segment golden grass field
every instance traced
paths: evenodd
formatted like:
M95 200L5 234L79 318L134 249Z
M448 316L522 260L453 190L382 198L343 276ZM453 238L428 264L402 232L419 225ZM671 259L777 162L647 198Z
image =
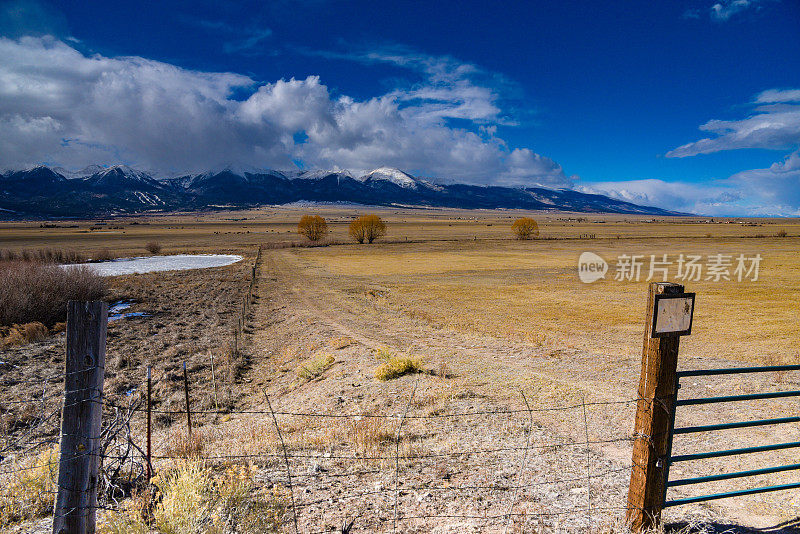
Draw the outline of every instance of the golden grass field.
M401 413L415 386L411 414L431 414L480 409L524 408L520 390L536 408L582 402L624 402L636 397L647 289L647 262L652 254L674 260L680 255L762 255L758 281L686 281L686 289L697 293L693 333L681 340L680 369L800 362L797 289L800 282L800 219L756 219L660 218L615 215L317 206L286 206L236 212L193 213L54 223L28 222L0 223L0 249L70 248L89 258L107 248L115 256L146 255L145 243L157 241L163 253L242 253L246 262L225 268L121 277L111 280L113 295L135 297L140 309L156 312L152 319L113 325L109 330L112 393L118 395L138 385L147 362L166 378L176 374L179 360L190 360L202 409L214 409L209 356L224 350L247 267L259 246L265 247L242 361L224 386L229 416L200 418L207 454L277 452L278 443L267 418L254 423L236 411L263 408L266 391L280 410L333 413ZM330 453L340 447L366 455L393 452L394 425L287 417L282 421L290 449ZM421 420L409 421L401 450L424 453L496 446L498 440L518 443L528 422L513 419L497 423L491 418L426 424ZM710 519L717 529L796 525L800 506L791 491L668 510L667 521ZM576 456L547 452L531 460L526 476L533 480L586 470L586 456L617 475L591 484L596 505L623 506L631 448L622 442L597 445ZM532 418L540 444L559 437L575 441L629 436L632 426L632 404L591 407L584 427L579 413L541 413ZM371 506L370 497L339 502L337 495L365 487L392 486L393 466L381 461L376 475L309 482L304 490L339 503L302 513L301 528L335 525L354 510ZM427 483L447 472L448 484L499 484L493 476L513 480L519 458L513 455L492 466L473 458L433 465L420 461L403 466L406 483ZM490 514L507 508L506 498L487 490L477 497L449 496L448 505L417 491L400 498L401 507L441 514L449 511ZM724 378L686 383L686 396L799 388L797 375ZM796 425L785 428L676 441L676 453L800 439ZM791 401L680 412L679 424L766 417L776 413L797 415L797 403ZM677 468L676 477L799 461L795 451ZM347 238L347 224L356 215L375 212L387 222L388 236L373 245L355 245ZM284 248L288 243L302 243L295 226L303 214L320 214L328 220L331 246ZM589 250L611 263L605 279L586 285L577 278L578 255ZM639 281L614 281L614 264L622 254L644 256L645 264ZM539 221L540 238L529 241L512 240L510 224L524 214ZM158 421L158 450L174 450L181 417ZM520 506L531 513L556 506L560 497L549 494L520 494ZM439 525L441 532L500 532L501 526L454 520ZM181 390L173 376L158 385L162 406L180 410ZM361 531L387 529L392 503L380 501ZM379 381L387 367L421 366L426 373ZM519 531L556 531L550 522L512 524ZM259 477L280 478L281 462L266 462ZM57 364L58 338L36 350ZM433 524L416 519L400 531L427 532ZM323 473L347 469L332 460L322 464ZM752 481L731 481L712 489L747 487ZM793 481L791 473L770 476L759 482ZM578 487L566 490L567 498L584 503ZM295 466L302 472L316 467L311 461ZM598 511L592 524L601 529Z
M630 347L629 336L640 331L648 265L644 265L640 283L614 281L613 262L622 254L645 256L668 254L674 262L680 254L763 255L759 282L711 281L687 282L687 289L698 293L695 333L684 343L689 354L706 354L744 361L796 357L799 350L792 346L798 335L796 288L800 265L796 252L800 243L800 219L751 219L663 218L585 214L534 214L540 225L541 239L527 242L512 240L509 225L522 214L514 211L402 210L327 207L299 208L280 207L261 210L116 219L99 226L96 221L54 223L60 228L41 228L39 223L0 223L0 250L47 247L76 249L88 258L105 248L117 256L146 254L145 243L155 240L164 246L162 254L219 251L246 252L260 244L304 240L296 234L296 222L303 213L320 213L332 227L328 240L347 243L346 223L357 214L375 210L390 224L387 238L371 247L340 246L303 250L299 256L310 266L338 276L370 280L390 287L393 302L443 325L559 345L590 347L597 343L597 330L602 331L603 343L635 355L639 347ZM612 264L606 279L587 286L577 279L577 257L584 251L596 252ZM789 237L773 237L783 230Z

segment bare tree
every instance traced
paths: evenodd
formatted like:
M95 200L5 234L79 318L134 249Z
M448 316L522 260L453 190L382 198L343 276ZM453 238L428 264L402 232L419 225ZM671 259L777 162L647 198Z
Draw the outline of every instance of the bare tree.
M366 241L370 243L386 234L386 225L377 215L372 214L359 217L350 223L349 230L350 236L359 243Z
M325 237L329 231L325 219L317 215L304 215L298 224L298 234L306 237L311 241L317 241Z

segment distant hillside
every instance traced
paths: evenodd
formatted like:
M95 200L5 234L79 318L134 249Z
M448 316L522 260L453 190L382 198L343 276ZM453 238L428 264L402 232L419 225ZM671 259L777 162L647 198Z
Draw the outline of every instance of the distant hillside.
M87 217L181 210L194 210L220 207L243 208L303 201L340 202L391 206L395 205L493 209L497 208L658 215L677 215L677 213L653 207L642 206L599 195L587 194L565 189L519 188L457 184L444 185L417 178L400 170L384 167L359 176L347 171L279 171L260 169L227 169L167 178L162 178L122 165L105 168L95 165L77 172L43 166L25 170L11 170L0 174L0 218L53 217Z

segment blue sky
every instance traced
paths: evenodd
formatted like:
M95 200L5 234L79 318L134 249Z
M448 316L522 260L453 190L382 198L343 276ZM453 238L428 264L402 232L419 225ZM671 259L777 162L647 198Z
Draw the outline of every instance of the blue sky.
M146 7L130 2L37 2L18 0L0 4L0 167L45 163L76 168L92 163L124 163L161 172L197 171L231 164L275 168L347 168L360 171L386 165L443 181L524 186L569 187L681 210L720 215L800 215L800 4L795 0L695 0L660 2L521 2L514 6L498 2L339 2L319 0L262 2L163 2Z

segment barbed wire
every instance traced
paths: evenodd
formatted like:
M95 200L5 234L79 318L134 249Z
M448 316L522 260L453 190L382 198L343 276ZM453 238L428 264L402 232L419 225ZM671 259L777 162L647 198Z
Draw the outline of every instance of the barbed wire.
M467 417L483 415L511 415L531 412L536 413L542 412L563 411L583 408L584 404L569 404L569 405L535 408L482 410L463 412L418 415L410 414L406 415L406 419L433 419ZM332 413L310 412L298 412L277 410L273 412L277 416L288 416L318 418L361 418L398 419L402 417L401 413L384 414L364 413ZM192 414L207 415L269 415L273 413L268 410L196 410L192 409ZM651 399L637 398L628 400L612 401L604 401L586 402L585 406L595 406L629 404ZM185 414L186 410L174 410L152 409L150 413L159 414L176 415ZM104 405L112 408L121 407L107 400ZM142 412L148 410L145 408L137 408L136 411Z

